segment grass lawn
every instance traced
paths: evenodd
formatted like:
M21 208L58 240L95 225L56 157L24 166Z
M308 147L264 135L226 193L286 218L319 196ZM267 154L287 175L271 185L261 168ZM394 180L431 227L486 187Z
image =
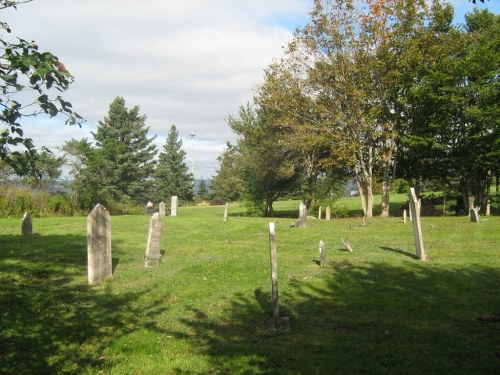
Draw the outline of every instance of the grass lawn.
M178 217L166 217L162 242L164 258L158 267L143 268L149 216L112 216L112 236L113 278L95 286L87 286L86 218L33 218L34 235L22 238L20 218L0 219L0 374L9 374L412 374L498 374L500 357L500 217L494 216L478 224L469 222L467 217L422 217L423 233L428 259L425 263L415 259L411 223L404 225L401 218L374 218L361 227L359 218L323 220L308 220L308 228L290 228L294 218L280 217L276 219L244 217L242 207L230 205L230 219L223 224L223 207L180 207ZM281 315L290 317L290 330L271 330L271 283L268 236L268 221L276 222L279 286ZM327 251L327 266L322 268L317 265L319 240L324 240ZM275 209L279 212L296 210L296 202L277 202ZM353 254L342 250L341 237L347 238L354 249ZM354 207L357 199L343 202Z

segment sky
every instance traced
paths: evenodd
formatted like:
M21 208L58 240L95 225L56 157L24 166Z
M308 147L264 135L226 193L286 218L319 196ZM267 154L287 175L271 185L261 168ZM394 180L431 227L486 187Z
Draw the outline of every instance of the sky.
M296 28L306 24L313 0L35 0L29 3L19 5L17 9L0 10L0 20L8 23L14 36L36 41L40 51L49 51L55 54L76 79L63 96L86 121L82 127L64 125L64 118L25 118L22 123L25 135L33 139L36 146L45 146L57 153L57 149L70 139L92 138L91 133L108 113L109 105L117 95L123 97L128 108L138 105L142 114L146 115L150 136L157 136L155 142L161 151L171 125L175 124L187 155L186 162L197 178L208 179L215 174L219 165L217 158L224 150L228 141L235 143L235 136L227 124L228 117L237 114L239 107L251 100L255 89L262 81L264 68L283 55L283 48L291 39ZM453 0L457 21L461 22L466 11L472 10L475 6L466 0ZM500 0L491 0L478 6L500 14Z

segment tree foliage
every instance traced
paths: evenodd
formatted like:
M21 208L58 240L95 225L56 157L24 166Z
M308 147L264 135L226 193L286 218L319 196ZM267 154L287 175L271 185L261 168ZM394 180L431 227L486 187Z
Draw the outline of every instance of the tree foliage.
M159 201L165 202L170 201L171 196L178 196L180 200L189 201L193 200L194 194L194 176L189 171L188 167L185 162L186 153L182 148L182 141L179 137L179 134L175 125L172 124L162 151L159 155L158 165L154 174L155 182L155 198Z
M67 101L60 95L53 93L67 90L74 79L59 58L50 52L42 52L34 41L30 41L20 38L8 38L11 31L10 27L4 22L0 22L0 31L5 32L0 39L0 120L1 124L0 133L0 158L8 164L19 174L26 174L36 169L35 158L36 151L32 139L26 136L22 128L22 119L43 114L53 117L60 114L66 117L66 125L81 124L82 119L77 113L73 111L71 103ZM20 2L4 0L0 0L0 10L9 7L15 7Z

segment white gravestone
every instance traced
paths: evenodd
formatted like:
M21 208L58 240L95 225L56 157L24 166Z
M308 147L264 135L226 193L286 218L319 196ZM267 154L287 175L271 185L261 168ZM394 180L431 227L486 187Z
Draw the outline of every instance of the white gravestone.
M420 200L417 200L414 188L410 188L410 209L411 219L413 226L414 238L416 250L416 255L418 259L422 260L426 260L426 257L424 245L422 233L420 217L421 205Z
M178 197L176 196L172 196L171 199L171 216L177 216L178 206Z
M22 219L22 227L21 229L22 235L31 235L33 234L32 225L32 218L29 212L25 212L25 213Z
M162 257L160 249L161 239L162 234L163 230L163 221L159 213L155 213L150 220L148 236L146 253L144 257L145 261L145 267L155 266L159 264Z
M166 213L165 203L163 202L162 201L159 205L159 210L160 218L164 219L163 218L165 217Z

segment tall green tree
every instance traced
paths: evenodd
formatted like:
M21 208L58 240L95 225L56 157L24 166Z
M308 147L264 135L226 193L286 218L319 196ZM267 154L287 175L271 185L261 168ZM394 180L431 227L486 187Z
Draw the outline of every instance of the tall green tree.
M67 90L74 79L56 55L49 52L41 52L37 44L33 41L10 37L11 30L7 23L0 21L0 158L13 168L17 174L27 174L36 171L35 157L36 151L32 139L26 136L22 127L22 118L43 114L53 117L60 114L66 117L66 124L81 124L81 117L73 111L71 103L64 100L62 96L53 94ZM0 0L0 10L11 7L15 7L21 1Z
M180 200L191 201L194 196L194 176L190 173L185 161L186 153L182 148L182 141L179 137L179 134L175 125L172 125L162 150L159 155L158 165L155 172L155 198L159 201L165 202L170 201L171 196L178 196Z
M89 141L72 141L66 144L65 150L75 157L79 158L84 167L78 166L74 173L75 180L74 187L76 193L79 198L89 208L97 203L108 204L115 202L127 202L144 203L152 193L152 178L156 161L154 160L157 150L153 142L156 136L148 137L149 127L145 125L146 115L140 115L138 105L127 110L124 98L118 97L110 104L108 114L99 124L96 132L92 133L95 142L93 146Z
M242 182L239 176L238 168L239 168L238 162L240 155L238 147L228 142L227 147L224 151L218 158L220 165L216 173L211 182L211 187L216 198L220 198L227 202L236 201L240 200L242 189Z

